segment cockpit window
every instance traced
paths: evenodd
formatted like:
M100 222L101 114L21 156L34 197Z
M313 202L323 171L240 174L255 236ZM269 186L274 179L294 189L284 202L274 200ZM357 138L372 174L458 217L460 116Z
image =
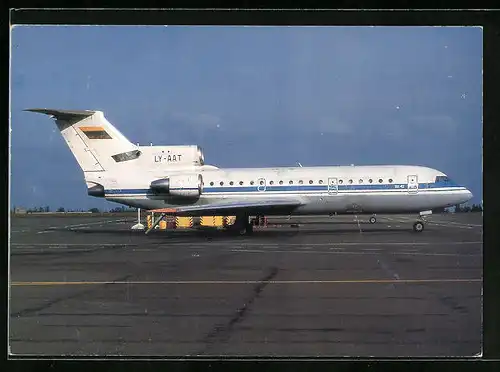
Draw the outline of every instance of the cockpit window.
M441 183L450 182L450 179L446 176L436 176L435 182L437 183Z

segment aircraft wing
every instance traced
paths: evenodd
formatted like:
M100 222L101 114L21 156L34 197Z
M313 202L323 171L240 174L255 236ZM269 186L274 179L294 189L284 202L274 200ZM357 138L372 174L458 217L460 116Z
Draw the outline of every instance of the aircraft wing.
M292 212L297 207L303 204L301 201L294 199L278 199L276 200L264 200L233 202L217 202L209 204L189 206L181 206L174 208L164 208L149 210L151 212L167 213L176 215L193 216L222 215L235 215L244 211L248 215L265 214L271 211L275 214L279 213L288 214Z

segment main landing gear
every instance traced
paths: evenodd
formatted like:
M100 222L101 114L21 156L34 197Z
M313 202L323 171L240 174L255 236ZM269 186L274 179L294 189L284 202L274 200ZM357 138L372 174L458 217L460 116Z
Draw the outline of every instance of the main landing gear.
M232 224L229 228L230 231L235 232L240 235L251 235L253 232L253 226L250 222L249 217L248 215L239 215L241 216L236 216L236 219L233 225Z

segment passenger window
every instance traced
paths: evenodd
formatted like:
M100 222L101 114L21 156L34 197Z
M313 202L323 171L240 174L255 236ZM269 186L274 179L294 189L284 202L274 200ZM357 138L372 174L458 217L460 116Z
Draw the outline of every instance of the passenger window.
M250 185L254 185L254 181L250 181Z
M323 184L323 180L319 180L319 184Z
M273 185L274 183L274 181L270 181L270 185Z
M379 179L379 183L382 183L383 181L383 179Z
M359 179L359 183L362 184L363 183L363 179Z
M390 178L388 181L390 182L388 183L392 183L393 181L394 180Z
M341 179L339 180L338 181L339 184L343 184L343 180Z
M260 183L260 185L264 185L264 181L261 180Z
M279 180L279 184L282 185L283 183L282 179L280 182Z
M240 180L239 185L243 185L243 181L241 181Z
M369 179L369 183L372 183L374 181L371 179Z
M290 179L289 184L292 185L293 183L292 179L291 181Z
M230 182L231 187L234 183L233 181L230 181Z
M223 186L224 182L223 183L221 180L220 185Z
M349 184L352 184L353 182L353 180L351 179L349 179Z
M303 180L299 180L299 184L303 184Z
M309 184L313 184L313 181L311 180L310 179Z
M213 186L214 184L214 182L210 182L210 186Z

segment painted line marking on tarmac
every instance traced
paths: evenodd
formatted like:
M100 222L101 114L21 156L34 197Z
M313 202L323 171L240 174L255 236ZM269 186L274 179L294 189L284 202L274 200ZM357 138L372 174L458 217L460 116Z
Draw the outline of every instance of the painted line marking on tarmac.
M429 222L429 224L439 226L453 228L472 229L478 230L478 229L483 227L481 226L476 226L461 224L454 224L439 222L441 223Z
M119 222L123 222L132 221L130 218L128 219L120 219L108 221L102 221L89 223L70 225L64 226L64 228L77 227L83 226L100 225L106 224Z
M427 224L435 226L448 227L452 228L469 229L473 229L473 227L469 226L462 226L446 224L430 222L427 222Z
M102 221L86 223L69 225L63 226L52 226L47 229L65 229L75 227L87 226L96 225L100 225L112 223L121 222L130 222L134 220L130 219L121 219L106 221Z
M61 248L61 247L72 246L136 246L140 244L126 243L12 243L9 245L18 246L51 246Z
M426 222L426 224L431 225L456 228L472 229L477 227L481 227L484 225L470 224L463 223L451 221L446 221L430 219ZM415 220L409 217L399 217L399 219L394 219L386 217L382 217L384 219L395 222L409 222Z
M330 250L343 250L342 246L358 246L373 245L396 246L400 245L415 246L419 246L436 245L436 242L351 242L329 243L284 243L280 244L252 243L244 243L234 244L231 242L216 241L202 243L196 242L163 242L150 249L167 249L171 246L176 247L190 244L193 249L196 248L210 247L216 245L224 247L237 245L238 251L250 247L276 248L289 246L322 247L329 247ZM31 247L44 246L49 246L55 248L60 248L66 246L119 246L123 247L144 245L146 243L97 243L10 243L11 246ZM453 245L473 245L482 244L482 241L472 241L470 242L442 242L438 244ZM365 251L371 250L375 251L376 247L371 249L366 248ZM265 253L270 251L261 251Z
M129 219L117 219L119 220L103 221L95 222L79 224L70 225L62 226L51 226L41 231L38 231L37 234L42 234L56 232L61 230L62 229L66 229L76 227L88 228L88 226L95 225L101 225L105 224L121 222L122 223L126 222L130 222L133 220ZM13 232L17 233L24 232L29 232L32 230L17 230L15 231L10 231Z
M282 243L278 244L256 243L242 243L237 245L244 246L304 246L337 246L362 245L436 245L436 243L442 244L453 245L481 244L482 244L482 241L468 241L464 242L460 241L450 242L413 242L350 242L326 243ZM226 242L216 242L219 244L222 244Z
M448 221L436 220L432 219L434 220L430 220L430 222L435 222L433 221L440 223L448 224L459 225L468 226L477 227L481 227L484 225L475 224L465 223L452 221Z
M451 221L439 220L435 219L431 216L428 221L428 223L432 224L436 224L440 223L444 225L444 226L453 227L455 227L450 225L457 225L471 227L481 227L484 225L477 224L473 224L461 222ZM400 217L406 221L410 221L414 220L409 217Z
M252 280L244 281L219 281L215 280L207 281L201 281L196 281L80 281L64 282L58 281L16 282L12 282L10 286L52 286L75 285L109 285L111 284L118 285L175 285L222 284L259 284L263 281ZM386 279L360 279L358 280L277 280L265 281L269 284L369 284L383 284L392 283L396 284L425 283L469 283L482 282L482 279L406 279L402 280Z
M379 252L371 251L354 252L326 251L309 251L301 250L303 251L293 250L261 250L239 249L233 249L232 252L245 253L291 253L314 254L320 254L359 255L380 254ZM424 256L440 256L463 257L481 257L481 254L464 254L442 253L424 253L402 252L388 252L385 254L396 255L401 255Z

